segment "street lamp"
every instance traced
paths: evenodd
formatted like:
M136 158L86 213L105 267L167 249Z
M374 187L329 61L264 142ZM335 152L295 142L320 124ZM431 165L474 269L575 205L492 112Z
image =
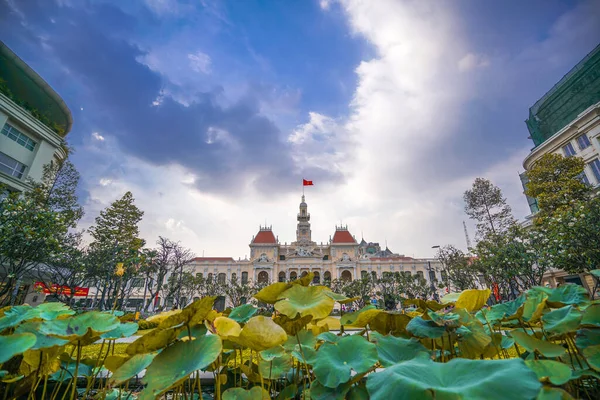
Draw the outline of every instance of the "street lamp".
M435 300L437 301L438 297L434 282L435 276L435 274L430 261L428 261L428 270L431 287L432 294ZM439 245L435 245L431 247L433 248L431 249L440 248L440 246Z

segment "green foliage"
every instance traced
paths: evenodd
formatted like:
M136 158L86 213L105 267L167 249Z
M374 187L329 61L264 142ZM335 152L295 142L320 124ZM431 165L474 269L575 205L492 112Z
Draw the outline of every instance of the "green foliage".
M477 233L478 237L482 238L489 234L500 234L506 229L514 224L514 219L511 213L511 209L504 198L500 189L488 180L483 178L476 178L470 190L465 191L463 198L465 203L465 213L472 219L477 220Z
M4 309L0 321L0 388L10 399L20 393L31 393L39 398L58 399L118 398L135 395L140 399L154 399L163 396L198 398L200 390L207 390L217 399L310 398L314 399L495 398L531 399L569 396L592 399L600 395L600 328L598 324L598 304L592 302L576 287L543 288L536 286L512 302L485 307L490 290L468 290L447 296L451 301L443 304L417 299L405 300L418 308L409 314L383 310L370 306L343 316L339 321L343 329L332 333L321 318L325 303L330 311L330 301L350 301L347 297L335 294L328 288L300 281L295 284L274 284L263 289L261 297L274 300L275 308L282 308L289 315L255 316L256 308L247 304L222 313L213 310L214 297L206 297L162 318L155 329L139 337L123 351L115 341L136 334L137 324L120 320L109 312L74 313L64 305L21 306ZM213 372L214 383L200 382L198 371ZM145 372L141 386L136 377ZM348 333L350 327L362 329ZM100 374L109 374L105 382Z

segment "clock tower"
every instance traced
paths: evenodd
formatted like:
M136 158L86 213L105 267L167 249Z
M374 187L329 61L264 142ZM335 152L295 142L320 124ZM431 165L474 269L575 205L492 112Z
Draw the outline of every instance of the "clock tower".
M305 201L305 197L306 196L302 195L302 199L297 217L298 225L297 223L296 239L297 243L311 243L310 215L307 211L307 205Z

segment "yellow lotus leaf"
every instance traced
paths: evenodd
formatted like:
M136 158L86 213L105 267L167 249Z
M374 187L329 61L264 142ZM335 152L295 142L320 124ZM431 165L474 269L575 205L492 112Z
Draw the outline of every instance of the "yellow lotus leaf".
M64 346L55 346L50 348L38 350L28 350L23 353L23 359L19 371L21 374L28 375L39 369L40 374L46 375L50 375L59 370L60 370L61 363L58 357L64 350Z
M278 282L267 286L254 295L254 298L260 301L268 304L272 304L276 303L278 299L281 294L292 286L292 284L282 282Z
M314 319L321 319L327 317L333 309L334 304L334 300L325 294L328 288L320 286L308 286L295 285L279 295L280 302L275 303L275 309L279 312L291 318L295 318L298 314L302 316L312 315Z
M314 273L312 272L310 272L301 277L300 278L293 281L292 284L298 284L304 286L309 286L312 282L314 278Z
M165 347L172 342L176 340L182 329L155 329L142 336L127 346L126 351L127 354L132 355L152 352Z
M383 311L378 309L374 309L370 310L367 310L358 314L357 318L356 319L352 324L353 326L360 327L364 327L371 322L371 320L377 316L378 314L383 313Z
M478 311L480 309L485 305L491 293L490 289L479 290L477 289L470 289L462 291L456 301L455 308L462 308L470 312Z
M283 328L278 325L270 318L263 316L255 316L248 321L237 338L230 338L232 341L256 351L262 351L285 343L287 339L287 335Z
M218 317L214 320L213 325L217 334L223 338L226 338L231 336L235 337L239 336L241 332L241 328L239 324L235 321L227 317Z
M284 315L280 314L272 318L274 322L283 328L288 335L294 336L308 324L312 320L312 316L310 315L294 319L291 319Z
M311 326L311 330L313 334L315 337L324 332L329 332L329 326L326 324L322 325L313 325Z
M104 365L109 371L114 373L118 368L126 362L129 358L128 356L116 355L112 355L105 358L107 359L104 361Z

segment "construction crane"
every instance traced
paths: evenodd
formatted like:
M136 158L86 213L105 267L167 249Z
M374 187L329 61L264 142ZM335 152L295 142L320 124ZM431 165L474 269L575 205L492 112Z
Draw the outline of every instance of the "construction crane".
M465 221L463 221L464 232L467 246L467 250L470 254L471 244L470 239L468 234L467 227Z

